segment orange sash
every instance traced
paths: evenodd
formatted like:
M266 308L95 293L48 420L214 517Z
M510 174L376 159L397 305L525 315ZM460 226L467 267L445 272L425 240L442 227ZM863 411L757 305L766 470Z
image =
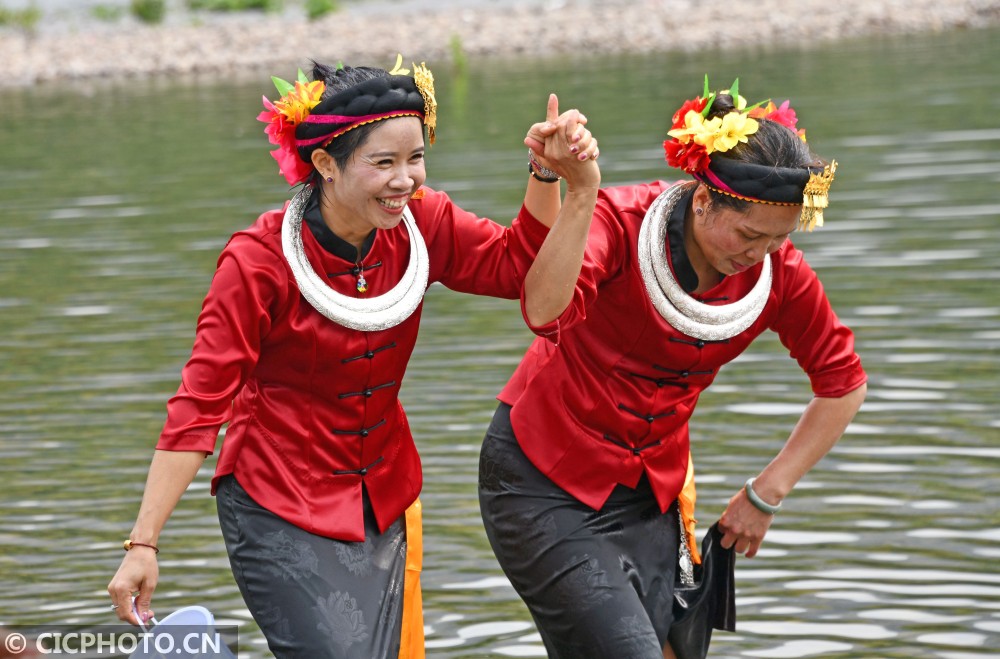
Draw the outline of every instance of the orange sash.
M407 539L406 560L404 579L403 614L402 619L399 659L425 659L425 645L420 578L422 567L422 506L418 497L405 512L406 534Z
M678 497L678 503L686 534L688 544L693 562L697 565L701 563L700 549L695 537L696 520L694 516L696 496L694 473L693 458L689 451L689 461L685 481L681 492Z

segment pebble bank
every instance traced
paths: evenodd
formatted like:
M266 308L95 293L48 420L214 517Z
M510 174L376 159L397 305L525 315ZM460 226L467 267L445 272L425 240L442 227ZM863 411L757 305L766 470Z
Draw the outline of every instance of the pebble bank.
M31 34L13 27L0 27L0 88L62 81L137 76L195 74L237 76L292 72L312 59L390 65L396 52L434 66L451 59L457 51L468 57L647 52L737 47L756 44L811 44L867 35L896 35L935 31L980 29L1000 25L1000 0L726 0L398 0L343 3L343 9L310 23L302 13L181 14L158 26L143 25L126 16L113 23L83 19L71 24L45 20Z

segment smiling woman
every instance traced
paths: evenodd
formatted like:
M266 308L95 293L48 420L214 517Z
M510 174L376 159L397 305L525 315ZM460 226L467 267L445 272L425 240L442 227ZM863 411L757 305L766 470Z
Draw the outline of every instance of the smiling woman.
M330 228L339 236L359 249L372 228L390 229L399 224L408 200L425 181L423 130L418 118L406 117L380 125L342 170L337 167L333 156L322 150L313 151L312 160L318 173L330 185L323 187L320 202L322 214L330 219Z
M264 213L253 225L233 235L223 251L201 313L192 355L184 368L151 464L141 507L121 565L108 588L119 618L137 623L126 603L137 592L136 614L146 620L158 577L157 544L162 528L207 455L214 452L221 425L230 422L211 483L232 569L244 600L276 657L424 657L419 580L421 565L421 464L398 394L417 336L424 291L434 281L461 292L525 300L544 309L547 299L531 272L561 258L567 232L586 236L598 192L597 146L576 110L558 114L557 98L550 97L547 120L530 129L539 167L553 168L568 181L564 204L559 201L560 186L529 176L523 209L509 229L456 207L446 194L426 188L424 128L435 141L436 103L431 72L422 65L403 70L400 57L394 69L315 65L311 82L302 73L294 84L275 79L281 96L260 114L281 172L290 185L305 184L284 208ZM550 285L568 289L576 275L568 269Z

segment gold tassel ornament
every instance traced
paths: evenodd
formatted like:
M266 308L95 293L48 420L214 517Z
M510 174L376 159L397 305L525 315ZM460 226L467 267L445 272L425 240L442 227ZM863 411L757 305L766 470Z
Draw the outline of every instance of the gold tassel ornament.
M437 105L434 90L434 82L432 73L423 62L419 65L413 64L414 81L418 90L423 97L424 101L424 113L425 111L424 123L428 129L428 139L430 144L434 144L436 137L435 133L436 129L436 113Z
M800 228L810 232L817 226L822 227L824 223L823 212L829 205L828 193L832 183L837 166L836 161L831 161L820 174L812 173L803 191L803 207L799 224Z

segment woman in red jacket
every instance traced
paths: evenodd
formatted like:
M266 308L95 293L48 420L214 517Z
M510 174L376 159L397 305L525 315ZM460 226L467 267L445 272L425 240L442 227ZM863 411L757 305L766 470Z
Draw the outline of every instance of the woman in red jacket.
M281 172L291 184L306 183L283 209L264 213L251 227L234 235L224 249L198 321L194 346L156 448L137 520L125 545L126 555L108 590L119 618L136 623L130 598L136 593L135 615L145 621L158 576L157 545L164 524L207 456L214 451L222 424L229 422L212 483L233 573L249 609L276 657L423 657L419 594L421 466L398 392L416 340L424 291L433 282L468 293L516 299L540 245L555 257L589 225L599 184L597 145L574 110L557 117L557 100L551 96L546 127L550 135L532 165L524 207L510 229L457 208L445 194L424 187L424 126L433 144L437 113L432 76L424 66L414 66L413 76L398 63L394 70L314 65L313 80L277 81L282 97L261 113ZM567 193L560 209L556 170L567 176ZM529 283L525 296L534 300L535 285ZM551 232L534 217L555 223Z
M866 379L849 330L836 317L815 274L788 238L796 228L820 225L836 163L826 165L811 153L788 104L747 107L736 87L714 95L706 86L704 94L680 107L665 145L668 163L691 174L695 181L611 187L600 192L580 277L575 288L565 291L554 315L523 300L523 311L537 337L499 398L501 402L484 441L480 466L480 502L487 533L501 566L532 613L551 658L673 657L668 641L677 558L683 530L693 551L693 496L680 497L691 472L688 423L701 391L764 330L774 330L810 379L814 396L777 457L733 496L721 518L722 546L754 557L781 501L839 438L863 401ZM685 523L679 525L678 498Z

